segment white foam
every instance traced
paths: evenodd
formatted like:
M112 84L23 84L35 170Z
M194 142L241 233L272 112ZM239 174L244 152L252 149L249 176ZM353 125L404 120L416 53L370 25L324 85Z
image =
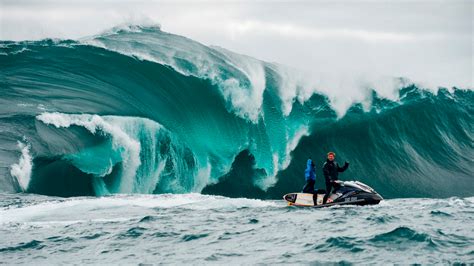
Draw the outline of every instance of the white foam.
M10 173L12 177L16 178L20 187L22 191L26 191L28 187L30 181L33 164L32 161L32 157L30 154L30 145L18 141L17 145L21 150L21 155L17 164L12 164Z
M238 110L238 114L242 117L247 117L254 122L258 122L259 115L263 101L263 94L266 84L266 78L263 63L253 58L228 51L224 49L213 48L216 49L227 57L227 64L236 68L247 76L246 77L250 80L251 88L246 88L238 81L234 81L234 79L227 79L223 84L230 83L230 86L224 86L224 90L223 92L225 97L232 102L233 107Z
M207 157L206 162L206 167L201 167L198 172L196 177L197 177L195 181L195 185L193 189L194 192L200 192L205 186L209 184L212 171L212 166Z
M406 85L406 80L401 80L397 78L387 76L383 77L374 75L366 75L351 73L333 73L316 70L313 72L306 72L278 65L271 67L277 72L280 77L280 84L279 93L284 104L283 109L285 115L290 114L295 101L302 103L306 102L310 97L316 93L327 96L330 102L331 106L335 111L339 118L345 115L346 111L355 103L362 103L367 110L371 107L372 94L372 90L376 91L379 97L385 98L394 101L398 101L398 90Z
M116 195L108 197L102 197L92 198L88 197L74 198L57 201L52 201L24 207L4 209L0 209L0 224L9 223L37 223L44 224L67 223L113 221L119 219L128 220L143 216L150 212L156 213L155 208L172 209L179 208L193 210L225 209L252 208L279 207L284 206L273 201L269 201L241 198L229 198L218 196L203 195L196 193L188 194L134 195Z
M304 126L303 127L296 131L296 132L292 138L287 141L286 152L286 156L284 161L281 166L282 171L283 170L287 168L291 161L290 153L295 149L302 137L310 135L309 134L309 132L308 127Z
M304 77L301 72L294 69L277 64L270 64L267 66L276 72L280 78L279 83L277 89L279 94L282 101L282 105L281 108L285 116L287 116L291 113L294 101L299 99L301 103L302 102L309 98L312 95L304 95L305 90L302 90L303 87L311 86Z

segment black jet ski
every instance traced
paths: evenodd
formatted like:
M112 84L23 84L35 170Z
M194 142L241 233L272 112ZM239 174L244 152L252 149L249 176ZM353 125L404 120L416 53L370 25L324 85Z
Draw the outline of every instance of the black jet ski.
M287 201L288 205L306 207L325 207L337 205L369 205L378 204L383 198L369 186L359 181L341 181L334 181L335 187L326 204L322 204L325 191L323 190L318 190L315 194L305 193L290 193L283 196L283 199Z

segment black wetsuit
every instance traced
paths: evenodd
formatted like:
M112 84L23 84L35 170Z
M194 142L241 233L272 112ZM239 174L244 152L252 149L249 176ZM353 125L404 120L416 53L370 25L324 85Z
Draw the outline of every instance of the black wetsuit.
M323 166L323 171L325 179L326 185L326 193L323 200L323 204L325 204L326 203L329 196L333 187L334 187L334 183L332 181L338 180L338 176L339 172L343 172L348 168L349 164L349 163L346 162L343 167L340 167L335 161L331 161L327 160Z
M305 186L303 188L303 193L311 193L311 194L315 193L314 187L315 185L315 180L313 180L309 179L311 180L307 180Z

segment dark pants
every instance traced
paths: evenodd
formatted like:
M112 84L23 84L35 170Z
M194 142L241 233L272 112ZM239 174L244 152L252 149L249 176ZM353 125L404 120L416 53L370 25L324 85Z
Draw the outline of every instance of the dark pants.
M326 181L326 191L325 195L323 199L323 204L326 204L328 198L331 193L331 191L333 187L333 183L330 181Z
M303 188L303 193L309 193L313 194L314 192L314 190L315 180L307 180L305 186Z

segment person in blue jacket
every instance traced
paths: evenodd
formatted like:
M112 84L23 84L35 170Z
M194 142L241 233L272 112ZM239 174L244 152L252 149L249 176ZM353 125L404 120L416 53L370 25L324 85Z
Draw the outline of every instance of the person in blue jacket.
M314 161L313 163L312 159L308 159L306 168L305 173L305 177L306 183L304 187L303 188L303 193L310 193L314 194L315 192L314 188L316 176L316 171Z

